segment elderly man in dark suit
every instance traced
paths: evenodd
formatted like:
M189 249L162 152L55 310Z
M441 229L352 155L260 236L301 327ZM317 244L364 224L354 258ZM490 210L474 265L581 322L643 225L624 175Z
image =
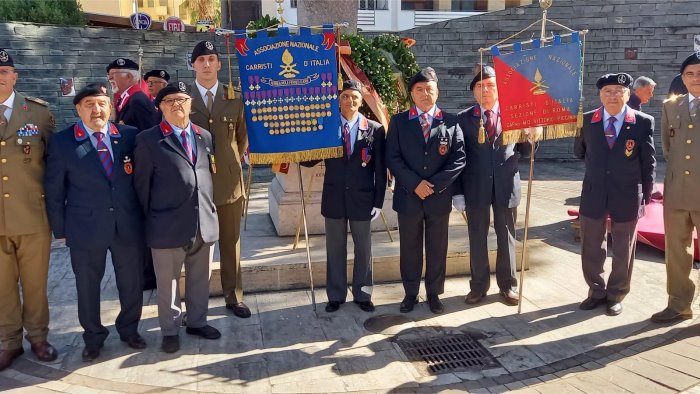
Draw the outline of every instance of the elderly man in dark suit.
M596 83L602 107L584 114L584 126L579 137L575 139L575 157L585 160L585 170L580 205L582 244L581 254L583 274L589 288L588 297L580 305L581 310L589 310L606 303L606 313L611 316L619 315L622 311L622 301L629 292L636 245L636 232L638 219L644 215L644 205L650 201L655 175L656 162L653 135L654 121L653 117L632 109L626 104L630 96L631 75L624 73L603 75ZM607 227L608 217L613 242L612 253L612 269L606 285L603 277L604 265L607 255Z
M458 114L459 124L464 133L466 157L465 169L456 183L453 204L458 211L467 211L471 270L470 291L464 300L468 304L478 304L490 288L490 276L487 240L490 222L490 211L493 210L494 228L497 238L496 277L500 295L507 305L517 305L518 301L515 256L515 218L521 195L518 161L521 156L528 156L531 152L531 143L504 144L500 119L500 109L495 70L489 66L485 66L472 80L469 87L478 104ZM484 130L480 129L483 120Z
M400 268L405 294L400 306L400 312L405 313L412 311L417 301L423 265L423 244L426 252L425 285L429 308L434 313L441 313L445 310L438 296L444 292L444 285L448 240L448 227L453 183L458 177L465 164L464 142L462 132L455 116L444 112L436 104L439 94L436 72L429 66L413 76L409 84L409 90L415 105L408 110L394 115L391 119L387 136L386 158L388 167L396 179L393 201L393 208L398 215L400 238Z
M173 82L160 91L155 101L163 114L164 120L157 126L142 132L136 137L135 164L135 188L146 215L146 241L152 252L158 287L158 315L163 338L161 349L165 352L173 353L179 350L179 329L182 319L178 281L184 263L186 271L185 285L186 289L185 301L187 308L187 333L209 339L218 339L221 335L219 331L207 324L210 269L213 253L213 244L219 237L217 214L213 199L212 173L217 171L211 133L190 122L191 98L185 82Z
M109 332L101 323L100 314L101 281L104 275L107 251L111 251L121 309L116 321L116 328L122 340L135 349L145 349L146 343L137 331L142 309L143 233L143 217L133 185L133 151L137 128L110 123L111 101L99 84L87 86L73 98L80 121L55 135L49 140L45 181L46 203L49 222L56 238L65 238L70 251L71 263L75 276L78 298L78 318L84 330L83 337L85 345L82 355L83 361L89 362L98 357Z
M340 133L344 148L344 157L325 160L325 173L322 197L321 212L325 219L327 266L327 285L326 290L329 301L325 309L328 312L336 312L347 297L347 228L349 223L355 248L354 253L352 291L354 301L363 311L372 312L375 308L371 300L373 283L370 224L381 214L386 188L385 141L385 132L383 126L377 122L369 120L358 111L363 104L362 93L363 86L359 82L350 80L345 82L339 96L341 115Z
M108 79L114 91L118 92L115 105L116 111L115 122L135 127L141 131L152 127L157 124L160 118L156 114L153 104L146 92L141 91L140 82L141 76L139 72L138 64L130 59L118 58L107 66Z

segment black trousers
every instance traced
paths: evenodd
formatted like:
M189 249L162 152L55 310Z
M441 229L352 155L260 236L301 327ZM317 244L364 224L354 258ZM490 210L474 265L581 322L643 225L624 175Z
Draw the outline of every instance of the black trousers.
M418 296L421 277L423 269L423 245L425 245L425 286L427 295L438 295L444 293L444 287L448 241L449 214L434 216L427 216L423 212L416 214L406 214L398 213L400 241L400 271L406 296Z
M100 308L100 296L101 282L105 272L107 250L111 252L121 310L116 319L115 325L121 339L125 339L129 336L136 333L141 316L143 300L143 281L144 247L141 243L131 243L114 241L108 248L89 250L84 250L71 248L70 252L73 271L75 275L78 299L78 313L79 321L84 330L83 336L84 342L88 345L102 345L108 336L108 329L101 323Z

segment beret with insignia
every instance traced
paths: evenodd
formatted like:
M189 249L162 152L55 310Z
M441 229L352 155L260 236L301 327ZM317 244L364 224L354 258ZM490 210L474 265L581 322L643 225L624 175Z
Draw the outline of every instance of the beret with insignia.
M165 70L152 70L144 74L144 80L148 81L148 78L153 77L159 78L169 82L170 76Z
M202 41L196 44L192 52L191 57L191 62L194 63L199 56L208 55L213 54L219 57L219 55L213 43L209 41Z
M426 67L412 77L409 83L408 90L411 91L413 86L417 83L426 82L438 82L438 79L436 75L435 70L431 67Z
M362 89L363 85L358 81L352 80L347 80L343 82L343 88L340 92L347 90L354 90L359 92L362 93Z
M122 58L118 58L109 64L106 68L108 74L111 69L136 70L140 69L139 68L137 63L129 59Z
M685 68L690 65L700 64L700 51L697 52L692 54L686 58L683 62L681 66L680 71L681 75L683 73Z
M630 74L624 73L612 73L610 74L606 74L602 76L597 80L596 85L597 89L601 89L605 86L612 85L622 86L630 89L633 79Z
M14 67L14 63L12 58L9 53L5 50L4 49L0 49L0 66L5 66Z
M469 89L473 91L476 84L484 79L495 78L496 74L494 68L490 66L485 66L485 64L482 68L483 71L479 71L475 77L472 80L469 86Z
M73 100L73 104L76 105L80 103L82 99L89 97L103 96L108 97L107 90L106 86L103 83L97 82L86 85L83 89L82 89L75 95Z
M185 82L180 81L176 81L169 84L165 87L159 91L154 101L157 108L163 99L167 96L172 94L183 93L191 97L188 86Z

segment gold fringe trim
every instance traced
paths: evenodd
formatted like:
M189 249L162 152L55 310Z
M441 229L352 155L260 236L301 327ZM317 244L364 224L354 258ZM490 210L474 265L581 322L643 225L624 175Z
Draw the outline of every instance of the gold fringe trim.
M486 132L483 123L483 119L481 119L480 122L480 126L478 132L478 143L480 144L484 144L486 139Z
M579 136L580 130L577 123L567 123L565 124L551 125L542 127L543 129L542 136L537 140L548 140L575 137ZM528 141L527 135L526 135L524 130L516 130L504 131L502 134L503 145L513 144L514 143L522 143Z
M251 163L260 164L267 164L297 162L315 160L319 160L342 157L343 153L343 147L332 147L328 148L323 148L308 150L293 152L267 153L250 153L250 157Z

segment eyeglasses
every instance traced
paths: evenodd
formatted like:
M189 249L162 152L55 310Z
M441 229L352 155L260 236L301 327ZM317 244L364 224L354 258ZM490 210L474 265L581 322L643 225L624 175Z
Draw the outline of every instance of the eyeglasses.
M627 90L628 89L620 88L622 89L617 89L601 90L601 94L608 96L622 96Z
M192 98L187 97L185 98L181 98L165 99L161 101L161 103L169 107L171 107L176 104L178 105L182 105L186 103L187 101L191 99Z

